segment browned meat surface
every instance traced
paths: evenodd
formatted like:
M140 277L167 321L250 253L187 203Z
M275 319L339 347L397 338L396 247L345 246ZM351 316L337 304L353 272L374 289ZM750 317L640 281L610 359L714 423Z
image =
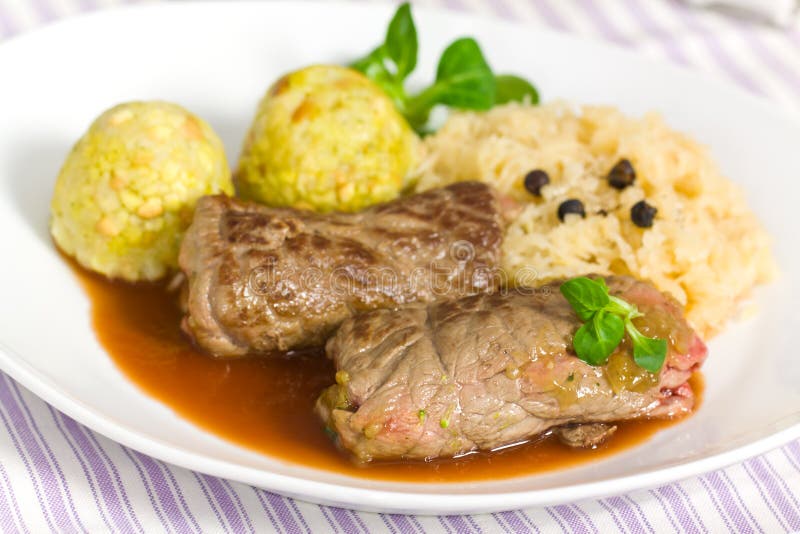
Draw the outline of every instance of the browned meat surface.
M337 367L337 383L322 394L316 409L343 446L361 460L449 457L525 441L551 428L580 423L605 423L645 417L670 417L691 411L694 400L688 378L705 358L707 348L685 321L679 304L650 285L625 276L606 279L612 293L636 305L645 316L634 321L644 334L670 339L667 359L660 375L653 375L636 366L626 340L603 367L593 367L579 360L572 352L572 335L581 324L555 284L538 288L466 297L459 300L396 310L377 310L348 319L328 342L325 350Z
M339 323L357 312L469 295L494 289L498 282L497 270L502 233L497 197L489 186L475 182L462 182L374 207L356 214L319 214L291 209L274 209L221 196L204 197L198 203L193 222L183 241L179 261L188 281L183 328L201 348L217 356L233 356L322 345Z
M603 423L588 423L584 424L573 424L555 428L554 432L561 442L570 447L577 448L595 448L606 442L617 431L617 426Z

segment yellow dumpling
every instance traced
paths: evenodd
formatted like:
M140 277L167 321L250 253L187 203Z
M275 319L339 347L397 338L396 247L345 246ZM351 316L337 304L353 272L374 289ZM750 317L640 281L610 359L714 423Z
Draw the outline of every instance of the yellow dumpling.
M223 192L232 195L233 187L222 143L207 123L175 104L156 101L124 103L110 109L98 117L68 155L57 179L51 205L50 231L58 246L85 267L109 277L133 281L158 279L177 267L178 252L183 234L191 221L196 201L200 196Z
M273 206L289 206L320 211L356 211L372 204L393 199L400 193L416 160L417 138L390 99L380 88L357 71L339 66L313 66L286 75L275 82L261 101L246 140L234 177L239 196Z

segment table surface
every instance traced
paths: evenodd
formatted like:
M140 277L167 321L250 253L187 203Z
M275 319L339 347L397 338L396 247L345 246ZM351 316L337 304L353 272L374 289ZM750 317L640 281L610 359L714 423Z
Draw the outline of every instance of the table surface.
M771 532L800 531L800 440L743 463L674 484L598 500L486 515L423 517L363 513L300 502L248 486L171 466L122 446L95 433L57 411L0 372L0 529L4 532L84 531L157 532L231 531L236 532L500 532L719 532ZM783 29L715 12L692 10L673 0L424 0L416 4L491 15L578 34L632 48L659 61L670 61L717 76L789 110L800 111L800 22ZM89 10L109 8L126 0L0 0L0 40L57 19Z

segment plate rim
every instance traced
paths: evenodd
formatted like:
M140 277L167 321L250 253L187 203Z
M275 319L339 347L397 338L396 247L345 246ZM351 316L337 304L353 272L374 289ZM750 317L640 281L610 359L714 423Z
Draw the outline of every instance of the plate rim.
M477 493L425 492L426 483L410 483L420 491L376 489L336 484L247 466L193 452L129 428L74 397L27 363L26 359L0 340L0 369L48 404L96 432L122 445L182 468L236 481L306 501L373 512L412 513L426 515L457 513L485 513L556 504L606 496L669 483L725 467L771 450L800 437L800 423L724 452L670 466L598 481L551 488ZM800 127L800 112L779 107L765 97L752 94L737 86L707 73L652 59L618 45L552 29L535 23L522 23L489 16L493 24L535 28L537 32L589 43L672 71L681 73L736 94L761 110ZM156 3L121 6L74 15L12 37L0 43L0 58L25 41L38 39L61 28L91 19L100 20L128 11L191 10L201 6L241 9L236 6L261 4L253 0L213 1L192 0L173 4ZM330 9L338 5L355 6L365 9L389 11L394 4L360 4L350 1L327 2L316 0L302 2L307 6L324 6ZM417 12L475 20L479 14L416 6ZM298 5L290 0L269 1L270 8L279 11L284 5ZM348 495L337 500L329 497L343 492ZM138 394L148 398L153 398L137 386ZM442 486L462 484L455 482L438 485Z

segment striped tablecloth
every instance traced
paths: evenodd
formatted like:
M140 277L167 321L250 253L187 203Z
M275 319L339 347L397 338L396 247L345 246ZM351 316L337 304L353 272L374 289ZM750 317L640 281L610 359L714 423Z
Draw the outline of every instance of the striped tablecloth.
M487 515L423 517L368 514L299 502L241 484L167 465L100 436L57 411L0 372L0 530L7 532L86 531L165 532L364 532L614 532L772 532L800 531L800 442L792 443L746 462L671 485L598 500ZM672 0L425 0L423 4L525 21L612 42L658 59L710 72L788 109L800 110L800 24L780 29L714 13L689 9ZM121 0L0 0L0 40L52 20L88 10L110 7Z

